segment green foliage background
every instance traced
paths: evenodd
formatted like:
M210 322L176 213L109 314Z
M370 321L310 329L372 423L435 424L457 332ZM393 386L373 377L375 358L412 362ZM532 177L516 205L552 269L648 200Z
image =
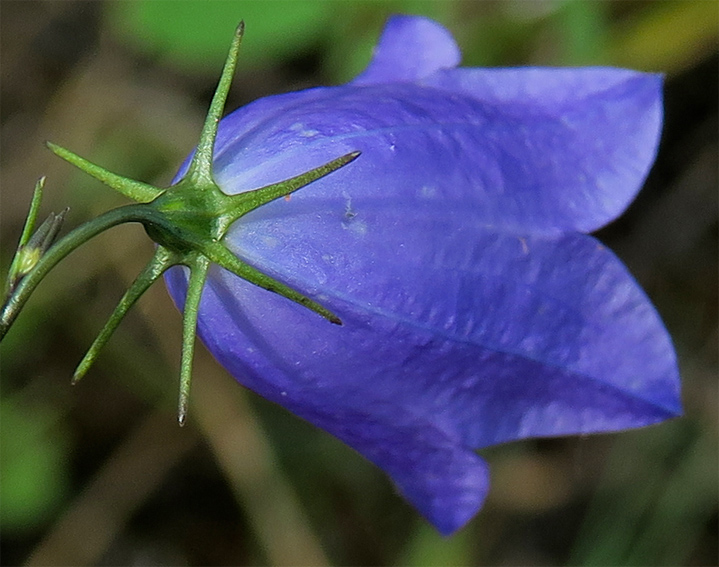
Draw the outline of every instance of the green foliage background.
M677 344L684 382L685 418L657 427L614 435L517 443L484 451L492 466L493 488L484 510L454 538L442 539L395 495L384 475L340 443L239 386L199 347L189 425L180 431L174 421L181 318L160 285L141 301L82 384L70 389L70 374L118 298L151 253L151 245L139 227L120 228L75 253L40 288L0 348L0 531L3 564L116 565L304 564L375 565L705 565L717 561L717 56L719 4L713 1L579 1L140 0L123 2L2 0L0 26L0 165L2 265L7 267L37 176L48 175L44 211L70 207L69 227L122 202L109 191L50 155L41 143L48 138L112 170L157 184L167 184L195 142L235 24L243 18L248 28L228 110L265 95L348 80L366 65L386 17L392 13L425 14L450 27L464 51L464 65L614 65L667 73L665 131L658 161L639 199L624 217L597 235L622 257L656 304Z

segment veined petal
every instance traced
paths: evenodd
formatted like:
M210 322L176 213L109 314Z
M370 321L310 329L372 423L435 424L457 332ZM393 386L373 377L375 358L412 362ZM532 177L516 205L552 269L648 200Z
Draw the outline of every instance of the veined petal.
M455 41L447 29L430 19L420 17L399 15L389 18L373 54L372 60L366 69L350 83L356 86L386 83L416 81L438 70L456 67L460 62L461 54Z
M489 472L485 461L424 419L394 404L377 402L369 412L364 406L357 409L350 407L313 408L308 414L306 406L298 406L296 413L332 433L388 473L398 490L429 521L443 534L448 535L460 528L474 516L483 503L489 488Z
M385 375L385 364L398 355L397 366L407 375L427 374L427 382L420 387L414 377L410 390L434 392L442 366L457 369L458 351L432 369L422 353L454 344L466 354L470 376L484 374L490 382L501 366L511 367L510 360L517 357L527 369L508 372L536 376L539 366L545 365L554 381L556 369L583 383L580 389L591 390L593 380L599 390L615 389L619 399L635 398L647 404L645 420L662 419L680 412L676 361L670 339L651 304L617 258L593 238L578 234L543 236L502 232L494 228L473 226L460 211L428 208L407 217L403 208L353 208L349 217L345 211L309 210L295 204L299 212L276 219L251 217L234 227L229 244L241 258L314 295L340 316L347 326L352 315L385 321L373 331L394 355L376 350L377 344L355 355L358 359L375 361L379 375ZM425 334L429 343L411 354L387 339L401 330L403 335ZM325 372L323 359L305 351L302 367L318 362L318 372ZM337 336L332 328L321 334L323 320L318 320L313 336ZM589 433L594 424L568 424L577 433ZM477 363L490 353L501 355L495 362ZM482 446L498 440L471 440L472 446ZM305 337L296 337L294 343L316 344ZM594 431L630 426L621 422ZM368 343L353 337L347 346ZM292 341L288 335L280 341L289 348ZM449 388L457 385L456 379L446 378ZM292 334L294 328L305 328L305 322L282 333ZM294 208L291 202L282 202L290 212ZM259 297L245 299L255 306ZM414 344L414 339L403 339L400 343ZM357 369L367 374L366 364Z
M662 76L615 68L582 68L578 69L529 67L512 69L455 69L439 72L423 80L422 84L469 96L486 105L496 105L508 114L513 114L528 122L535 121L535 127L524 130L525 138L523 145L528 151L523 165L537 175L554 170L556 203L568 219L575 222L567 227L590 233L618 217L636 196L656 156L662 125ZM567 130L560 138L549 132L543 136L539 129L548 119L558 121Z
M442 533L447 535L462 527L481 508L489 488L489 473L486 463L459 439L442 429L415 408L381 396L366 400L362 378L354 384L338 378L335 372L342 372L348 361L355 366L354 376L359 379L362 362L348 351L344 351L352 360L346 360L336 368L331 368L332 361L325 359L328 364L321 376L311 377L302 371L300 363L286 358L287 352L276 351L273 338L264 336L265 329L255 327L256 321L237 301L237 285L243 286L246 282L225 273L216 276L204 292L198 333L221 364L243 384L337 437L375 464L390 476L400 493ZM168 285L176 298L186 293L186 276L178 268L169 274ZM395 377L387 376L390 384Z
M408 218L402 208L355 209L349 217L344 211L320 210L280 201L287 214L270 218L252 213L234 227L230 241L237 255L322 303L342 317L343 327L331 326L311 312L224 272L212 275L201 307L200 334L207 346L241 383L332 433L381 466L404 493L440 530L447 532L455 505L431 513L432 504L454 498L469 510L480 505L485 493L483 466L470 457L472 449L524 437L596 433L646 425L680 414L678 374L671 342L654 309L618 260L593 238L579 234L553 236L509 233L471 225L461 211L427 209ZM170 283L176 297L182 293L177 283ZM427 470L415 464L426 459Z
M345 192L357 203L400 201L409 209L427 203L449 203L472 210L477 222L501 227L551 233L567 230L589 231L602 226L619 214L638 191L652 162L658 144L661 115L660 79L655 76L617 71L621 77L591 95L577 87L577 98L563 93L563 104L536 103L529 97L525 103L480 100L460 91L412 84L386 84L359 88L350 86L309 90L304 93L277 97L277 112L268 112L259 128L244 116L257 114L252 104L227 117L221 124L216 157L215 177L226 191L235 193L271 183L313 168L349 151L360 150L362 155L350 172L340 172L303 190L301 198L335 198ZM267 109L269 100L260 104Z

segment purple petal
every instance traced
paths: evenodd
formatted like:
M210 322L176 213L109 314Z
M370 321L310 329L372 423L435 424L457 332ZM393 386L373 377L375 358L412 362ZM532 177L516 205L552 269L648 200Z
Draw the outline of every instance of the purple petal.
M355 378L340 372L352 382L368 372L369 360L384 377L388 361L397 356L396 367L413 377L410 389L401 395L415 395L415 389L432 399L447 367L455 372L465 356L467 369L448 379L443 387L456 388L458 376L484 374L491 383L497 375L537 376L540 366L549 366L551 379L581 382L578 391L607 390L629 408L638 405L631 415L616 415L617 424L585 422L582 404L569 405L580 412L564 433L586 433L633 426L628 420L660 420L679 413L677 372L672 344L656 312L621 263L594 238L576 234L549 237L509 233L470 224L471 215L435 208L414 209L410 215L404 208L308 208L300 201L276 203L277 216L251 214L233 228L229 242L240 257L300 289L309 291L346 321L341 332L309 312L303 321L282 330L282 349L303 351L302 366L319 364L318 373L326 372L323 346L317 359L304 345L346 336L350 342L340 350L355 350L353 357L361 361ZM383 321L368 337L353 337L348 320L359 314L362 320ZM402 344L423 346L418 352L404 353L395 341L388 345L390 352L376 351L376 344L401 331ZM521 434L512 431L507 438L474 436L467 442L477 448ZM296 328L306 329L313 318L317 327L315 341L303 336L290 340ZM454 345L448 358L433 359L435 342L440 351ZM521 435L558 434L560 431L526 430ZM260 326L267 334L284 315ZM517 356L520 370L511 370L510 358ZM503 421L490 418L483 431ZM477 398L489 395L478 383ZM417 334L432 336L430 341L418 339ZM259 296L245 299L257 305ZM415 377L425 373L427 384Z
M343 327L334 326L307 310L218 269L207 286L200 315L200 336L214 355L241 383L332 433L382 467L420 511L445 534L461 526L481 504L487 489L484 465L470 450L523 437L602 432L651 424L680 414L677 368L670 340L653 308L618 260L595 240L585 235L534 236L507 233L467 223L468 215L449 209L355 208L349 217L342 207L311 208L295 197L259 209L234 226L230 240L239 256L325 304L343 319ZM171 279L171 289L177 298L182 292Z
M409 16L393 16L388 21L374 52L372 60L366 70L353 80L352 84L356 86L385 83L414 81L423 78L438 70L456 67L461 59L459 48L448 30L435 22L425 18Z
M534 120L539 128L547 120L560 122L574 140L538 134L537 127L527 130L523 146L529 149L530 155L524 157L524 166L536 175L555 168L556 192L566 215L575 221L572 227L585 232L596 230L619 216L636 196L656 156L662 122L662 76L612 68L563 69L559 68L522 68L518 69L455 69L436 73L421 83L471 97L483 104L499 106L527 121Z
M339 182L317 183L301 191L320 199L330 198L343 191L357 204L400 202L406 206L449 203L459 208L471 207L477 222L499 227L554 233L568 229L586 231L598 228L616 216L636 194L652 162L658 141L661 118L660 78L654 76L622 71L578 72L569 89L579 96L564 95L563 104L544 104L528 99L525 103L476 100L467 94L412 84L394 84L359 87L351 86L317 89L265 99L229 115L221 124L216 156L216 178L225 191L235 193L265 185L305 171L355 149L364 153L352 166L352 175ZM588 94L575 84L596 82L597 74L615 79L606 89ZM534 71L538 81L551 79L554 70ZM559 100L560 95L554 90L548 101ZM450 78L452 70L441 75Z

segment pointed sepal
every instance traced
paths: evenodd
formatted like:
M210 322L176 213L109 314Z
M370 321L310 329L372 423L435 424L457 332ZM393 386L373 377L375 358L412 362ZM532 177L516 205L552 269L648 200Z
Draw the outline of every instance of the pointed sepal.
M107 342L121 321L129 310L151 285L161 277L164 272L177 262L175 255L160 245L156 250L152 258L130 286L123 296L110 317L75 370L72 380L74 386L86 373L94 362L102 348Z
M213 155L218 126L223 112L237 63L241 43L244 32L244 21L241 21L235 31L229 52L217 87L210 105L197 148L184 179L190 179L199 184L209 184L214 185L212 174Z
M347 165L359 157L361 152L353 151L337 158L323 165L278 183L230 196L231 207L228 212L233 221L250 211L281 197L286 196L335 171Z
M106 185L125 196L137 202L144 203L151 202L165 191L151 185L115 174L85 159L62 147L48 141L46 145L55 154Z
M243 279L257 286L280 295L322 316L332 323L338 325L342 325L341 319L336 315L326 308L292 288L267 275L259 270L240 260L222 243L209 243L203 248L203 252L210 260Z
M209 258L197 253L190 262L186 263L190 269L190 275L183 313L182 349L181 360L180 393L178 403L178 422L181 427L185 424L187 414L191 381L192 366L200 301L210 264Z

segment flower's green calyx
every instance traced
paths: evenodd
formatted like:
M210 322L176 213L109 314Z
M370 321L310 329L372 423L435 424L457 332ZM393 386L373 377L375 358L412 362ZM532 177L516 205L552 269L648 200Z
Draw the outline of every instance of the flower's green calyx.
M317 168L281 182L237 195L226 195L213 180L212 161L217 130L236 65L244 24L239 23L231 48L205 122L197 149L183 178L170 188L163 189L114 174L57 145L48 142L48 147L57 155L137 203L113 210L78 227L45 252L57 233L65 213L51 216L38 231L40 246L30 238L38 208L44 179L38 182L23 236L8 277L8 290L0 317L0 340L38 283L53 266L78 246L102 231L124 222L139 222L158 246L153 257L124 295L115 310L79 365L73 377L74 384L85 374L123 317L139 297L172 266L183 265L190 270L187 296L184 304L180 395L178 417L181 425L186 417L197 319L200 300L210 263L215 263L253 284L281 295L315 312L336 324L342 324L337 316L309 298L237 258L222 241L233 223L243 215L277 198L285 196L346 165L358 157L359 152L351 152Z

